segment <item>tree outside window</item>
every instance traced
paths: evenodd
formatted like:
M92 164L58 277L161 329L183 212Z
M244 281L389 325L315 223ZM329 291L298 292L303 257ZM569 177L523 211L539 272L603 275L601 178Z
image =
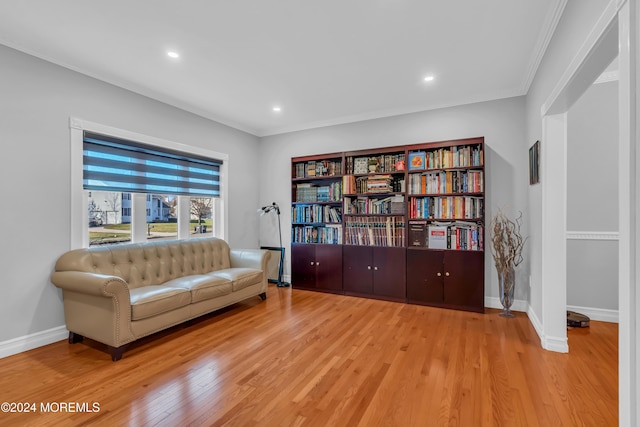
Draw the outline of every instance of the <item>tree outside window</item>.
M213 198L196 198L192 197L190 200L190 211L192 222L195 222L193 229L195 234L201 234L205 233L212 234L213 230L212 224L213 202Z

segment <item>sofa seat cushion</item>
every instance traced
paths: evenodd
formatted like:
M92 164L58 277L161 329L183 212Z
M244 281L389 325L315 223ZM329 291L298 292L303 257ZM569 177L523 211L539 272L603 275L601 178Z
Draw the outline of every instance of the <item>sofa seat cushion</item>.
M139 320L170 311L190 304L191 300L191 293L186 289L161 285L151 285L130 289L131 313L132 320Z
M193 303L226 295L232 293L232 285L231 281L223 277L219 277L208 275L191 275L174 279L164 283L164 286L174 287L186 289L191 292L191 302Z
M210 276L219 277L229 280L232 284L232 288L234 292L255 284L260 284L263 277L263 271L258 269L248 268L229 268L209 273Z

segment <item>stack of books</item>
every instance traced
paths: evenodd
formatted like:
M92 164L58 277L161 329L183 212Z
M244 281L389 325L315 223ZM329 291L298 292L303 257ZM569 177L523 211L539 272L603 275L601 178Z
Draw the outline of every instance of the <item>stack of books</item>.
M366 193L387 193L393 191L391 175L374 175L367 178L366 185Z

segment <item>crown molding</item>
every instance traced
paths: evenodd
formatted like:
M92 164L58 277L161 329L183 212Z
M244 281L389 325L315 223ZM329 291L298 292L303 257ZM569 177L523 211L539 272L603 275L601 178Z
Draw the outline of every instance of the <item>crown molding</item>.
M405 108L398 108L373 111L360 114L338 117L321 121L311 122L295 125L271 129L266 129L256 134L260 138L289 133L304 131L333 126L350 124L372 120L390 118L436 110L459 107L481 103L496 101L523 96L523 94L517 93L510 91L505 91L494 95L481 95L463 100L457 100L449 103L445 103L417 106Z
M551 40L559 21L566 6L568 0L556 0L555 4L548 12L546 16L536 44L533 51L524 81L522 85L522 93L526 95L541 63L547 48Z

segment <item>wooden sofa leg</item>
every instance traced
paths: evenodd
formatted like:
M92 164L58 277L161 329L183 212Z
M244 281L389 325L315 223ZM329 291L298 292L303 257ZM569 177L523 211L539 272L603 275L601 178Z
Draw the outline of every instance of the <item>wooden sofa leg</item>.
M81 335L70 331L69 334L68 342L71 344L74 344L82 342L84 337Z
M108 346L108 348L112 358L112 361L115 362L121 359L123 354L127 347L127 345L122 345L124 346L116 347Z
M263 301L266 300L266 292L262 292L264 293L259 294L259 296Z

